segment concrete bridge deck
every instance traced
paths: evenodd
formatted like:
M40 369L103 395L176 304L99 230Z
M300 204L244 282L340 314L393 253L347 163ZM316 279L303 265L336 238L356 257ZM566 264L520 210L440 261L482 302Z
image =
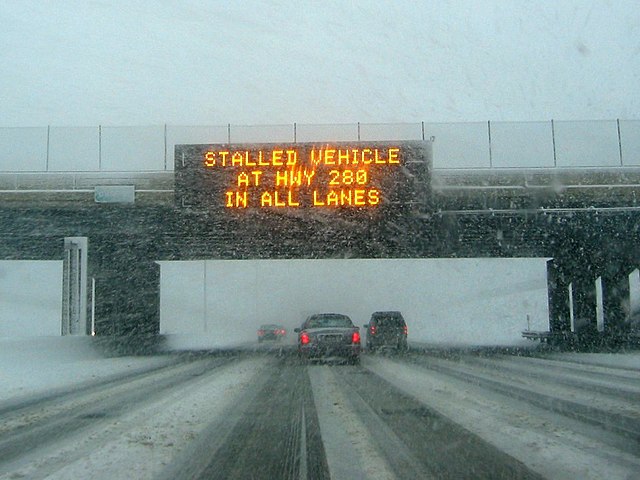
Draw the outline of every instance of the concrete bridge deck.
M432 188L435 210L452 210L558 208L588 208L637 207L640 196L640 167L552 168L521 169L503 168L469 169L433 169ZM96 193L103 187L129 186L134 191L136 204L171 205L174 201L174 171L126 172L23 172L0 173L0 202L16 204L54 204L101 203Z

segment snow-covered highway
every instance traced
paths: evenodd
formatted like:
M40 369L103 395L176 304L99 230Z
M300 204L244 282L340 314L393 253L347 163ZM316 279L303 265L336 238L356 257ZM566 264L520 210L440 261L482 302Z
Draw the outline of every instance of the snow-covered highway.
M192 478L550 478L632 478L640 469L640 354L555 354L519 356L493 352L437 350L414 350L405 356L364 354L360 367L336 364L302 364L289 346L284 348L236 350L226 353L172 354L153 359L147 367L56 388L55 394L3 397L0 403L0 479L19 478L167 479Z

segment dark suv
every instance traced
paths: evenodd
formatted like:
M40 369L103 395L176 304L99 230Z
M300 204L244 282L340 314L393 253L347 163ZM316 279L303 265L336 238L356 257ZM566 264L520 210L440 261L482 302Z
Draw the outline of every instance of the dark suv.
M406 323L402 315L399 311L382 311L373 313L368 324L364 325L366 329L366 343L368 350L373 351L381 347L387 347L392 348L398 351L403 351L407 349L407 337L408 331Z

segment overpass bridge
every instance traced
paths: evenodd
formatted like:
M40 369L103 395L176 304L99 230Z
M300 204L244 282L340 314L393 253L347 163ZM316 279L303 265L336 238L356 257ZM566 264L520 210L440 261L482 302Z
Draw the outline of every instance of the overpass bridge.
M94 300L97 335L118 335L159 332L159 260L279 258L387 258L542 257L548 259L549 330L555 333L596 333L597 285L601 288L605 334L623 332L629 319L629 273L640 266L637 248L640 226L640 165L622 139L629 138L631 147L640 138L638 122L621 125L618 120L616 148L591 148L599 155L608 150L609 156L598 166L592 157L582 165L566 165L558 161L559 140L552 136L554 161L538 166L505 167L495 153L508 150L497 142L495 132L489 143L489 164L445 168L436 155L456 154L454 146L435 148L441 140L422 125L417 136L434 147L428 206L362 223L321 213L310 215L279 215L275 224L256 211L250 223L203 208L183 208L176 200L176 175L166 126L164 137L163 168L154 170L122 170L62 171L49 168L56 155L50 127L47 134L47 169L0 171L0 259L70 259L62 239L88 238L87 269L101 287ZM105 149L100 128L99 154L104 162ZM362 141L364 126L357 124L357 138ZM473 154L477 146L462 134ZM294 125L295 141L304 129ZM232 139L229 127L226 140Z

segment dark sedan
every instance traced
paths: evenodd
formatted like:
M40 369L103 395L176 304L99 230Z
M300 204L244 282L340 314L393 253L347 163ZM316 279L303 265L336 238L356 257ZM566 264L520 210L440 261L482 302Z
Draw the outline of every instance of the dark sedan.
M282 325L272 324L262 325L257 331L258 341L261 342L270 340L273 341L279 341L283 340L286 336L286 329Z
M328 359L334 357L341 357L354 364L359 362L361 350L361 344L359 328L353 324L352 320L346 315L334 313L322 313L309 316L300 328L294 329L298 334L298 352L303 359Z

